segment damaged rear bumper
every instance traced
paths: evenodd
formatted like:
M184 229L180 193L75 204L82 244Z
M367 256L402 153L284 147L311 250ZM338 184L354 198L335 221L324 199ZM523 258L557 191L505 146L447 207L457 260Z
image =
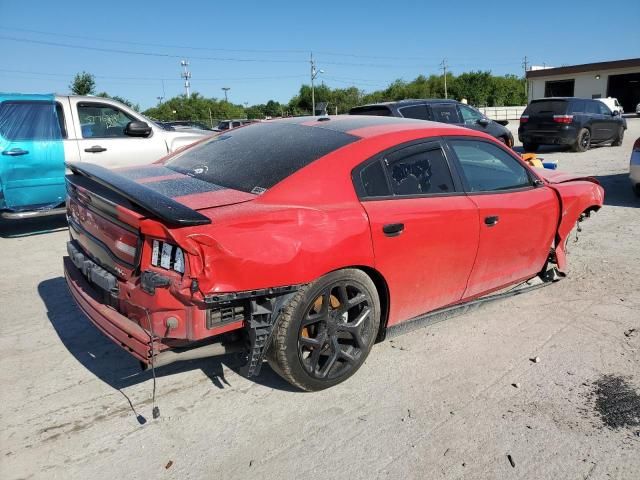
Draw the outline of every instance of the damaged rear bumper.
M91 285L73 263L69 257L64 257L63 261L66 282L73 297L79 307L96 327L110 339L143 363L151 364L152 352L156 355L170 347L162 343L149 332L135 322L124 316L111 307L102 303L97 291Z

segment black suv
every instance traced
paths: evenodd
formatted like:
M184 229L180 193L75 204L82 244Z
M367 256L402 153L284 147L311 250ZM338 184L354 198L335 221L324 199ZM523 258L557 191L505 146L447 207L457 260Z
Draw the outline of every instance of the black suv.
M571 146L574 151L583 152L590 148L591 144L598 144L610 142L614 146L620 146L623 140L624 132L627 127L626 120L616 112L612 112L607 105L597 100L569 97L555 97L534 100L528 105L520 119L518 135L526 151L534 151L542 144L565 145Z
M353 107L349 112L350 115L363 115L390 116L426 120L459 125L486 133L498 139L511 148L514 143L513 135L505 126L508 122L499 123L488 118L473 107L454 100L436 99L412 99Z

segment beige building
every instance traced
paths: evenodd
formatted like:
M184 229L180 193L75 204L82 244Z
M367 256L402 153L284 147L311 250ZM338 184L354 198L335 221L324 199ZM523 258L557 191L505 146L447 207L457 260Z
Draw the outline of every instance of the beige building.
M635 112L636 106L640 101L640 58L550 68L533 68L525 73L528 83L528 101L540 98L554 96L592 98L614 97L618 99L626 112Z

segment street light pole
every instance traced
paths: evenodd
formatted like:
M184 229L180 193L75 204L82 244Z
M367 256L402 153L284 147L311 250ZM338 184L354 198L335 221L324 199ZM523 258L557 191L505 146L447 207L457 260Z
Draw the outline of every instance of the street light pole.
M230 89L230 87L222 87L222 89L224 92L225 98L225 102L228 102L228 97L227 93Z

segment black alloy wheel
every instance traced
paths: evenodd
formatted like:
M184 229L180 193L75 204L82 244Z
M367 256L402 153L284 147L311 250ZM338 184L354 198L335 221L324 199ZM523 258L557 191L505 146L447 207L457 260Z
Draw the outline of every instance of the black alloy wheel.
M292 384L304 390L320 390L344 381L359 369L368 355L376 338L380 321L380 304L376 288L369 276L361 270L347 269L331 273L300 290L284 309L278 324L268 356L272 368Z

